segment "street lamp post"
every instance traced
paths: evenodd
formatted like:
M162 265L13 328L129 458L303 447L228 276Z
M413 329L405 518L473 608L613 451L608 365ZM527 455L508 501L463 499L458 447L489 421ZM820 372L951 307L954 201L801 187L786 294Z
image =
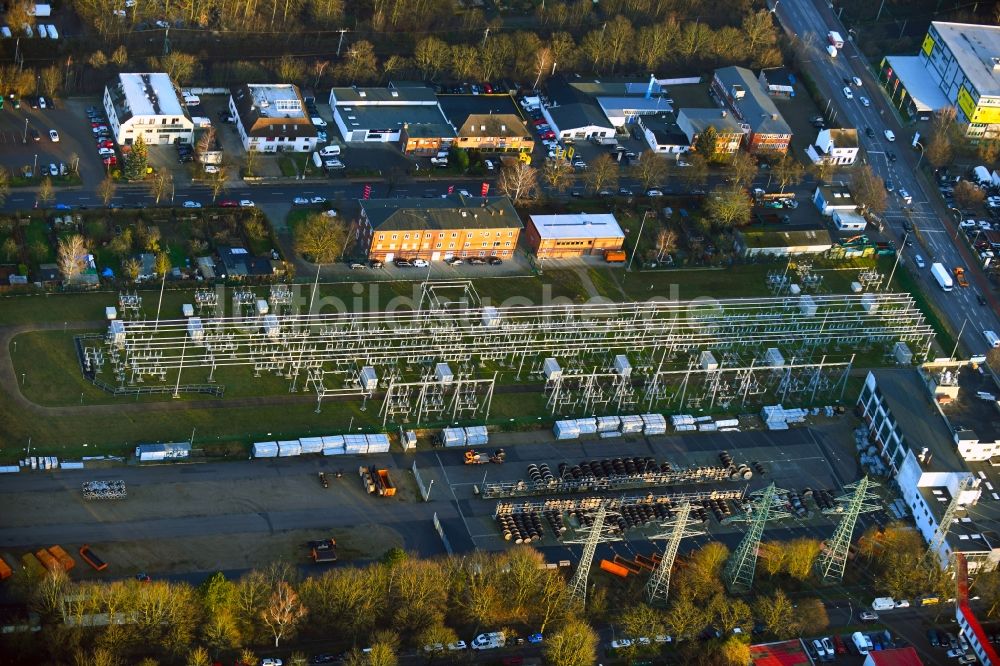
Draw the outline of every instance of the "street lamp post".
M884 291L888 291L889 286L892 282L895 273L901 259L902 252L905 249L907 240L910 232L908 230L904 235L902 243L902 247L899 248L896 253L896 259L885 286Z
M919 147L920 151L920 156L916 165L915 171L919 171L920 166L925 152L924 147L920 141L914 142L914 147Z
M956 229L955 235L953 237L953 241L956 241L958 236L961 229L961 223L962 215L961 211L953 207L949 207L948 209L953 215L955 219Z
M29 119L27 116L25 119L25 123L22 140L22 143L26 144L27 142L27 134L29 123Z

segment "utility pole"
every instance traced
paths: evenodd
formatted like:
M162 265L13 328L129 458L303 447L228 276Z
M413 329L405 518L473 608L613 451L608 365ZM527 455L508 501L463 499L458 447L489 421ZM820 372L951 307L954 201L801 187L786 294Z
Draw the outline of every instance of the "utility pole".
M491 28L487 27L484 32L484 36L481 49L482 48L484 48L489 35L490 29Z
M887 281L882 291L889 291L889 286L893 278L901 258L902 253L905 248L908 237L910 232L907 231L904 235L902 245L902 247L897 250L896 257L892 270Z
M676 558L681 540L686 537L695 536L704 533L689 526L691 506L690 502L685 502L678 509L674 517L662 526L671 528L667 533L650 537L651 539L666 538L667 542L661 559L652 573L646 588L646 596L649 604L665 605L668 599L671 571Z
M758 552L764 529L768 520L786 518L791 515L778 507L778 494L788 492L777 488L773 482L764 489L753 493L750 507L746 514L731 520L749 520L750 528L727 563L724 572L725 583L730 593L745 592L751 589L754 577Z
M340 37L338 42L337 56L340 57L344 36L347 30L345 29L339 29Z
M164 32L163 55L165 56L169 55L171 49L169 39L169 27L167 27Z
M953 348L952 352L949 358L954 359L956 358L957 350L958 347L965 328L968 322L968 318L966 317L963 322L963 324L957 337L956 336L955 344Z
M827 583L840 582L843 578L854 529L860 514L880 510L882 506L877 495L868 490L878 485L866 476L859 481L844 488L854 491L837 498L838 506L824 510L824 514L832 515L841 513L842 517L831 539L826 542L816 561L816 569L822 580ZM842 506L846 501L847 507Z
M637 254L639 243L641 239L641 236L646 218L650 211L648 209L643 215L640 226L637 236L636 242L631 256L630 256L628 264L626 268L626 273L630 272L632 263L636 254Z

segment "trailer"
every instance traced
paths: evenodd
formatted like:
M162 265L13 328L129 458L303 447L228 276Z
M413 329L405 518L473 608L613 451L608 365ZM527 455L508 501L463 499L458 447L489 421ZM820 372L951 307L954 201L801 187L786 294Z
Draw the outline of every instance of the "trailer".
M931 273L943 291L948 292L952 291L954 285L950 274L941 263L934 263L931 267Z
M370 470L364 466L359 466L359 475L361 479L363 487L368 494L374 494L376 491L375 483Z
M69 571L75 567L75 562L71 556L59 545L55 545L47 549L48 551L61 565L64 571Z
M629 570L619 565L605 559L602 559L600 563L600 568L605 571L621 578L626 578L629 574Z
M7 579L13 575L13 570L1 556L0 558L0 581Z
M310 555L315 563L327 563L336 562L338 558L335 539L331 538L322 540L312 541L308 543L310 550Z
M506 456L504 449L501 448L494 451L492 455L485 454L472 449L466 450L464 457L464 462L466 465L475 464L484 464L488 463L503 464Z
M85 544L78 549L78 551L81 558L97 571L102 571L106 569L108 565L91 550L89 544Z
M390 477L388 469L373 469L372 476L375 482L378 495L385 497L390 497L396 495L396 489Z
M64 570L58 560L45 549L41 549L35 552L36 557L49 572L54 573Z

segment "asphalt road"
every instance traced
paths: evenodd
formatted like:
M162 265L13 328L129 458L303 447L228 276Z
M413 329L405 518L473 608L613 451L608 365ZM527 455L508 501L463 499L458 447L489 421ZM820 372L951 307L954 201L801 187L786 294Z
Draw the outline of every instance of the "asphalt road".
M823 0L798 0L783 2L777 1L776 14L785 31L805 40L808 50L804 65L824 96L830 101L830 112L836 112L834 122L840 126L857 128L861 144L874 171L897 187L884 217L889 228L885 230L899 241L905 234L903 223L907 218L918 229L926 247L915 242L912 247L902 249L904 259L914 266L913 254L922 254L928 268L917 271L923 289L948 319L954 331L960 330L968 319L962 343L969 352L983 353L986 348L982 330L1000 330L1000 305L976 259L964 244L955 241L955 221L933 185L917 175L918 149L911 146L912 132L904 131L863 56L849 38L836 58L831 58L825 50L827 33L834 29L847 39L849 32ZM967 289L957 287L950 293L942 292L929 271L931 262L940 262L949 269L959 266L965 266L972 286ZM852 86L853 99L847 99L843 92L844 79L856 76L862 80L862 87ZM902 188L914 197L908 213L904 213L903 201L896 195ZM979 306L976 299L977 290L989 300L989 307ZM896 135L896 142L889 142L883 134L887 128ZM894 164L887 159L887 151L895 152L898 159ZM872 102L870 107L862 106L859 96L865 96ZM865 135L866 126L874 129L874 139ZM917 124L917 131L925 130L929 123Z

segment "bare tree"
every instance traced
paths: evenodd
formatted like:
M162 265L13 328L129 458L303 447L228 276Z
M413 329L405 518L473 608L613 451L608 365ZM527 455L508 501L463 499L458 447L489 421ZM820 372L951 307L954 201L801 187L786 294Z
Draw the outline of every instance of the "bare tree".
M647 150L642 153L638 162L631 167L629 171L632 177L639 181L645 190L660 185L667 179L670 169L670 165L666 157L651 150Z
M705 209L712 220L722 227L731 227L745 224L749 221L752 208L752 202L744 189L734 185L714 188L705 201Z
M785 153L773 167L772 171L780 186L782 193L787 186L798 184L804 178L805 170L803 166L793 157L789 153Z
M123 262L122 267L123 274L131 281L135 281L138 279L141 269L141 264L136 258L129 258Z
M888 202L883 179L874 173L870 166L866 164L857 170L852 179L852 191L855 199L860 206L870 209L873 213L880 214L885 210Z
M550 159L545 162L542 174L546 185L558 193L564 192L570 185L573 179L573 168L565 159Z
M588 168L585 178L592 192L599 192L604 189L617 187L619 176L619 165L609 154L603 153L592 160Z
M509 196L515 204L535 198L538 192L537 170L528 164L518 161L515 165L504 167L501 171L498 186L501 192Z
M982 204L985 199L985 195L984 191L968 180L963 180L955 184L953 194L955 202L959 208L966 209L970 209Z
M589 666L596 663L598 636L591 626L581 619L570 619L560 629L551 636L547 637L543 649L546 661L553 666Z
M532 89L537 90L539 84L544 77L548 75L553 67L554 61L552 51L549 47L542 47L535 52L534 65L536 76Z
M46 208L54 199L54 189L51 179L47 176L41 180L36 194L39 205Z
M153 175L149 182L152 195L154 196L155 204L159 204L162 198L165 194L171 182L172 177L168 172L162 171L156 171Z
M279 646L280 640L294 634L299 622L307 614L307 610L300 601L298 595L289 583L282 580L277 583L271 595L269 602L261 614L262 619L274 636L275 647Z
M678 238L678 234L674 229L667 227L663 227L657 233L655 242L657 253L657 262L662 261L664 255L668 255L675 249Z
M68 282L83 272L86 267L86 251L84 238L80 235L77 234L60 239L58 246L57 262L64 279Z
M219 166L216 172L213 176L210 182L210 186L213 194L213 203L222 192L228 188L227 173L227 169L223 166Z
M726 166L726 171L732 183L737 186L746 188L750 186L758 171L758 164L756 158L749 153L740 150L732 154Z
M250 177L254 177L254 171L258 161L259 151L253 146L246 152L245 167L246 175Z
M325 264L333 262L340 257L347 243L348 231L347 226L339 221L321 214L314 214L296 226L293 233L294 243L296 251L304 257L315 263Z
M115 195L117 186L114 180L110 176L106 176L98 186L98 193L106 207L110 204Z
M4 167L0 167L0 205L6 202L10 187L10 172Z

